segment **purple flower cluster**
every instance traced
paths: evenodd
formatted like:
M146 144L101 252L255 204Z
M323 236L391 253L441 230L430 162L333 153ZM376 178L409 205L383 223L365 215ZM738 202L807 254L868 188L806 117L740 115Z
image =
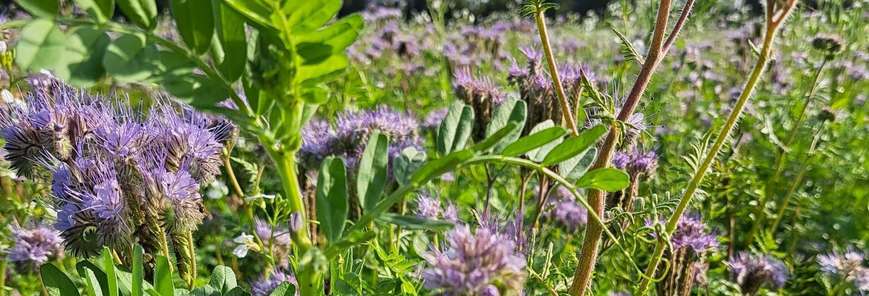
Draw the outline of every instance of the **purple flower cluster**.
M420 194L417 199L417 207L416 214L418 217L430 219L442 219L453 222L458 222L458 211L455 205L451 203L447 204L446 208L443 208L439 199L425 194Z
M653 151L648 151L644 152L638 149L635 149L629 153L625 153L620 151L617 151L612 160L613 166L617 168L626 170L631 176L638 176L641 174L651 174L657 166L657 154Z
M132 108L74 90L54 78L41 76L31 80L38 82L23 104L3 107L0 125L5 141L6 159L19 174L25 176L49 176L58 216L55 228L60 231L69 249L78 254L94 254L104 245L127 250L135 235L144 235L145 217L164 222L167 234L193 232L205 217L199 187L212 181L220 172L220 155L232 124L194 112L187 107L160 101L145 115L134 112ZM140 237L144 242L151 239Z
M550 209L547 213L547 216L559 225L564 227L570 232L574 232L587 223L587 209L576 202L569 190L563 187L559 187L557 193L557 198L552 200Z
M850 250L842 254L835 252L818 256L817 260L823 272L830 276L834 276L843 280L851 282L861 291L869 291L869 267L863 266L864 254L854 250Z
M28 268L37 268L41 265L51 260L62 258L64 253L63 243L59 232L41 225L37 225L28 229L16 227L12 227L13 246L8 252L8 260L15 263Z
M302 129L303 142L300 152L300 156L307 167L314 168L328 156L341 156L349 168L355 168L367 144L369 136L377 131L389 137L390 144L388 151L391 160L404 149L410 147L416 147L421 149L421 140L419 136L419 123L414 117L407 113L397 112L385 107L379 107L375 109L355 112L350 111L339 114L335 127L330 126L328 122L318 119L312 120Z
M480 227L473 231L466 225L459 225L447 234L446 247L442 250L433 250L423 256L430 266L422 271L422 276L426 288L434 290L443 295L500 295L520 292L526 279L524 256L516 250L516 244L513 239L489 227Z
M731 277L740 287L743 293L750 295L755 294L759 289L765 285L775 289L783 287L789 277L789 272L784 263L779 260L767 255L755 255L745 252L741 252L725 263L729 268Z
M284 283L289 283L297 287L297 281L293 273L289 271L281 269L273 271L268 277L265 277L251 283L251 296L268 296L279 286ZM295 295L301 295L299 289L297 288Z
M450 64L454 69L465 68L476 68L482 66L481 61L490 61L496 69L501 69L508 60L510 55L504 45L507 39L506 33L515 30L518 26L522 26L522 22L499 21L486 25L466 25L461 27L455 32L449 35L446 42L443 47L443 55L449 60Z
M475 115L474 120L474 139L481 140L485 134L485 129L491 120L495 107L503 103L506 98L506 94L502 92L494 82L487 78L479 78L472 76L470 68L461 68L454 73L453 84L457 97L472 107Z
M520 49L526 59L526 64L523 68L514 61L508 72L508 81L519 89L520 98L528 104L528 120L526 126L526 133L538 123L548 120L560 122L562 115L555 87L550 75L544 68L543 54L531 48ZM593 81L594 75L587 66L569 64L559 66L558 72L560 81L569 100L577 99L581 86L581 78L583 74L589 81Z

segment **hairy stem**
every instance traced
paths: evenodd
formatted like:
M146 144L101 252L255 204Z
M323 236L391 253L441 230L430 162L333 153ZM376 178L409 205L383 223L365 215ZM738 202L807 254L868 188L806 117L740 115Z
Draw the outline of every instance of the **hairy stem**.
M579 132L575 120L576 120L574 116L559 76L556 62L550 43L545 20L544 9L538 9L534 14L545 56L546 57L551 78L554 84L562 112L564 122L565 122L574 135L578 135ZM581 104L578 100L576 104Z
M617 120L624 122L632 115L648 85L652 75L662 59L667 53L663 46L665 30L667 29L671 0L662 0L659 5L651 45L645 61L624 105L618 115ZM590 283L597 258L597 254L602 232L604 225L589 224L586 228L586 235L581 250L579 264L574 274L574 279L568 292L572 295L584 295ZM614 154L617 142L620 137L620 130L615 123L611 128L590 170L608 167ZM588 199L594 213L599 216L603 216L605 199L605 192L593 188L589 193ZM683 14L687 16L691 9L690 0L683 9ZM678 26L670 35L674 36L682 26Z
M668 244L664 239L670 236L675 230L678 222L699 186L707 171L716 158L719 151L729 137L744 108L767 66L774 39L781 23L794 6L796 1L791 0L781 13L772 8L777 2L770 3L767 12L767 25L762 48L757 61L742 92L724 125L721 129L712 147L707 153L703 161L696 171L684 192L675 210L668 220L665 228L666 234L661 236L657 242L653 257L648 266L642 281L639 286L637 295L644 295L649 287L658 265ZM774 15L779 15L777 22Z

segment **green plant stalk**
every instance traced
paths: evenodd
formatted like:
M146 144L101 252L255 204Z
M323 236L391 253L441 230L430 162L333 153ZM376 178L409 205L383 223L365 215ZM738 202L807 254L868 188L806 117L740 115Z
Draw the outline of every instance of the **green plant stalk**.
M798 115L793 127L784 143L784 147L777 157L775 170L773 175L768 181L765 186L764 194L759 201L758 205L755 209L755 216L758 217L753 223L747 237L746 245L751 245L754 241L755 234L761 227L764 223L766 219L765 205L768 200L773 194L773 189L778 182L784 171L784 167L786 162L786 156L791 145L794 141L799 133L799 129L805 119L805 115L809 105L816 94L821 74L829 59L825 57L821 64L814 74L811 88L806 94L806 100Z
M571 109L570 103L567 98L562 84L559 75L556 62L550 42L545 20L545 9L537 9L534 15L543 48L544 54L547 60L548 68L552 80L555 87L562 113L562 119L571 131L574 136L578 135L579 131L576 124L576 120ZM579 101L575 102L579 106L581 105Z
M668 244L665 240L675 231L678 222L699 186L707 171L716 158L717 154L726 141L737 122L744 108L767 66L775 37L782 22L791 11L796 2L791 0L792 5L785 9L778 22L773 20L772 8L768 8L766 30L762 47L756 63L742 92L728 118L718 135L712 147L690 181L678 205L668 220L665 229L665 234L658 239L654 253L639 287L637 295L644 295L648 289L663 255Z
M788 206L793 196L802 183L802 181L810 166L804 164L801 168L798 174L789 188L780 205L775 219L770 228L771 233L775 233L784 216L784 213ZM824 125L822 124L815 133L813 140L808 153L811 156L814 152L817 146L820 135L823 129Z
M651 79L652 75L669 48L664 47L664 35L668 25L671 0L662 0L659 5L650 48L644 63L627 99L617 117L618 121L625 122L635 110ZM575 271L573 280L568 292L572 295L584 295L591 281L593 274L602 233L607 228L603 225L589 224L586 228L586 233L581 250L578 266ZM613 124L590 170L608 167L614 154L616 146L621 134L617 124ZM592 207L588 212L593 212L598 216L603 216L605 203L605 192L593 189L588 193L588 200ZM681 14L686 15L679 20L684 22L692 7L692 2L688 1ZM673 29L681 29L682 26L677 24ZM669 34L674 37L678 32L674 31Z
M7 260L5 256L3 256L0 260L0 296L4 296L5 295L6 269L7 264Z

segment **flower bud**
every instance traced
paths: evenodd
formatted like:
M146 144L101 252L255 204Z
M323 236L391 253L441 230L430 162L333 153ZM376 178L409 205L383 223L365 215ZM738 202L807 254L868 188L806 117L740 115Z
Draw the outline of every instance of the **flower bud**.
M832 35L821 35L814 38L812 42L813 47L818 50L825 51L829 55L834 55L842 49L842 40L838 36Z

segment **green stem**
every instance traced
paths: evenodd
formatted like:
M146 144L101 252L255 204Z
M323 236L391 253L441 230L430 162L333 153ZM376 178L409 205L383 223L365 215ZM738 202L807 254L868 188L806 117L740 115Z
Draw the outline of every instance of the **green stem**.
M676 208L666 224L665 233L662 238L670 237L675 230L678 222L699 186L707 171L716 158L719 151L729 137L744 108L767 66L775 37L779 26L795 5L795 0L790 0L783 11L777 11L770 5L767 11L767 27L762 48L760 54L751 74L742 92L728 118L718 135L712 147L690 181ZM663 255L668 244L664 239L658 239L652 259L639 286L637 295L645 295ZM779 17L776 21L773 11Z
M754 221L747 237L746 245L750 245L754 242L754 238L756 233L764 223L766 216L765 206L769 198L774 194L774 189L784 171L786 161L786 157L791 144L795 141L797 134L799 134L799 129L803 122L808 108L816 94L822 71L829 60L825 58L814 74L810 90L805 94L806 100L801 109L794 124L785 141L784 146L777 157L775 170L773 175L768 181L765 186L764 194L760 199L758 205L755 209L755 216L757 217Z
M780 205L775 219L770 229L771 233L775 233L783 218L785 210L786 210L793 196L802 183L802 181L810 166L806 165L802 165L798 174L789 188ZM821 125L816 132L808 152L809 158L813 155L817 145L821 131L823 130L823 125Z
M545 57L546 57L551 78L555 87L559 102L562 112L562 116L568 127L572 131L573 135L578 135L579 132L576 123L575 118L572 113L569 101L568 101L562 84L559 75L554 55L549 40L549 36L545 22L545 9L536 9L535 18ZM580 105L579 100L575 104Z
M7 261L5 255L0 260L0 296L4 296L5 294L6 271Z

